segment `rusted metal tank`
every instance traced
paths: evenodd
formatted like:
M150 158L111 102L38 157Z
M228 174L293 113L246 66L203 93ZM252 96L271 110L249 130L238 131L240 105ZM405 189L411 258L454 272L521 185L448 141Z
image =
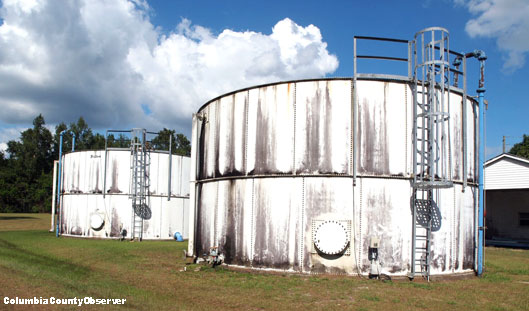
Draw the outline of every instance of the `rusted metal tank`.
M253 87L226 94L207 102L193 118L190 197L191 203L189 253L200 256L212 247L218 247L228 265L313 273L369 274L371 266L370 247L376 244L381 272L392 276L405 276L410 270L412 239L412 212L410 206L413 194L413 156L412 152L413 102L411 79L386 78L373 76L356 79L343 78L291 81ZM471 272L475 269L477 183L476 176L476 102L469 97L464 102L462 90L453 87L446 95L450 97L450 115L449 140L443 161L450 161L452 188L435 190L440 222L432 235L431 275L443 275Z
M107 159L106 163L107 167L105 177L105 150L98 151L80 151L67 154L63 156L63 165L61 197L61 234L68 236L103 238L124 238L130 237L133 213L131 198L131 152L127 150L110 150L106 152ZM175 232L180 232L186 239L188 235L189 205L189 180L190 158L161 152L151 151L149 155L149 161L148 178L149 182L148 211L144 216L143 231L143 239L173 239Z

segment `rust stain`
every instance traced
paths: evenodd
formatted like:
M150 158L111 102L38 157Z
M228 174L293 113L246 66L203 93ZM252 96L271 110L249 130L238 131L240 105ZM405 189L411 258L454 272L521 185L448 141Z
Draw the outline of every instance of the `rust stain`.
M116 210L114 209L112 209L112 216L111 225L110 236L113 237L120 237L121 235L121 231L123 226L118 214Z
M111 180L112 178L112 183L110 188L108 191L108 193L122 193L122 192L118 187L118 163L116 159L114 159L113 162Z

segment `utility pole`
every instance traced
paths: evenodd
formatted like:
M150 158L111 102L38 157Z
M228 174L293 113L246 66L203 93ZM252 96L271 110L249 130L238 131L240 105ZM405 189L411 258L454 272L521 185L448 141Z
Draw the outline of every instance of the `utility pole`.
M507 152L506 151L506 136L503 136L503 153Z

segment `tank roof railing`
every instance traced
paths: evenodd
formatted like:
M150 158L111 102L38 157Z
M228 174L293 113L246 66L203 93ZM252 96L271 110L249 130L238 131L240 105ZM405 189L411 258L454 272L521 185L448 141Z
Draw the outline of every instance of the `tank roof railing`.
M108 146L108 137L110 133L126 134L128 135L124 141L125 142L130 143L134 138L137 132L144 132L147 138L147 135L157 135L160 133L148 131L146 129L140 128L133 128L135 129L127 130L106 130L105 137L106 146L105 149L110 150L130 150L130 146L126 147L112 147ZM149 148L154 150L150 140L145 139L145 143L147 143ZM155 151L163 153L169 153L169 151L167 150L155 150Z
M355 80L359 78L376 79L376 78L413 81L414 79L414 60L416 40L408 40L392 38L365 36L354 36L353 59L353 77ZM407 62L408 64L407 76L391 74L361 73L358 72L357 65L359 59L365 59L384 60L402 62ZM371 41L378 41L407 44L408 48L407 57L397 57L389 55L374 55L358 54L358 40ZM444 47L444 52L453 57L452 61L448 60L450 64L449 70L453 75L449 82L451 86L460 89L459 84L460 79L465 77L465 65L462 70L459 68L461 64L461 59L466 55ZM434 46L434 50L440 50L440 46Z
M388 38L381 37L361 36L353 36L353 50L354 56L353 60L354 78L371 78L375 75L371 73L358 73L357 66L357 59L373 59L406 62L408 63L408 74L407 78L411 80L413 75L412 66L412 47L413 41L400 39ZM357 55L357 41L359 40L380 41L407 44L407 58L398 57L383 55ZM395 78L401 80L403 76L397 75L377 74L376 76L390 79Z

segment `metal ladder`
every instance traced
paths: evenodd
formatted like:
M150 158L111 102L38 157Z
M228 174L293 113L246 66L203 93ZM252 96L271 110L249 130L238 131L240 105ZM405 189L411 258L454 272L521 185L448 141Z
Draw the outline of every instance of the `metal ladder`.
M146 130L136 128L131 130L131 142L130 146L131 152L131 173L132 177L131 184L132 213L131 236L131 240L142 240L145 215L149 210L147 199L148 199L149 187L149 180L148 171L150 155L146 147Z
M408 276L413 279L418 273L429 280L430 274L432 235L435 222L440 220L435 218L437 206L435 199L436 189L452 187L450 149L450 123L449 113L450 75L448 30L441 28L435 27L425 29L417 33L414 40L414 94L413 160L413 173L412 222L412 239L411 270Z

